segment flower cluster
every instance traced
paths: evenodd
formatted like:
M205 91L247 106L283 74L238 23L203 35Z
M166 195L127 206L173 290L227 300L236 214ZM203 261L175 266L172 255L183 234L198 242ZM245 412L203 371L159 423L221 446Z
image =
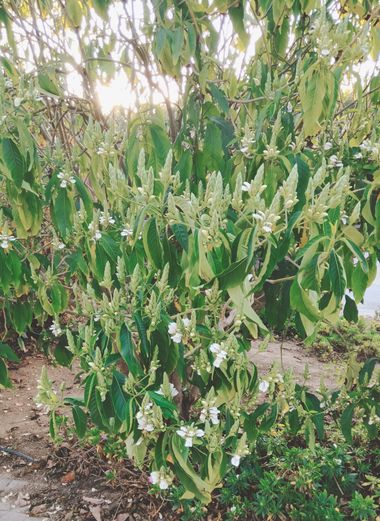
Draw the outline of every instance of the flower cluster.
M149 480L151 484L156 485L162 490L165 490L169 488L173 481L173 476L168 470L163 467L158 471L151 471Z
M215 406L215 400L213 400L209 402L205 400L201 401L203 407L200 414L200 418L199 418L201 422L209 421L214 425L216 425L220 423L219 415L220 413L219 409Z
M183 336L183 330L188 330L191 324L191 320L186 317L181 320L182 324L182 326L178 327L177 323L173 321L169 323L168 328L168 332L171 338L174 343L181 343Z
M185 447L192 447L193 445L194 438L200 438L204 437L205 433L202 429L198 429L192 424L189 426L181 426L179 430L176 431L177 434L185 440Z
M138 429L144 432L153 432L155 428L154 414L153 407L153 402L147 402L146 404L141 406L140 410L137 412L136 417L138 424Z
M92 232L92 237L94 241L95 241L99 240L102 236L102 234L98 227L96 227L93 221L88 225L88 230Z
M68 184L74 185L76 182L75 178L67 173L65 172L61 172L57 174L57 178L61 180L60 185L58 185L62 188L67 188Z
M56 320L54 320L52 324L49 328L49 329L56 338L62 334L62 330L58 321Z
M219 368L222 363L227 357L228 353L226 349L224 348L223 344L216 343L212 343L209 347L209 350L213 353L215 357L213 362L213 366L217 368Z
M9 247L9 243L14 241L17 239L12 235L10 235L5 233L1 233L0 236L0 247L3 249L8 249Z

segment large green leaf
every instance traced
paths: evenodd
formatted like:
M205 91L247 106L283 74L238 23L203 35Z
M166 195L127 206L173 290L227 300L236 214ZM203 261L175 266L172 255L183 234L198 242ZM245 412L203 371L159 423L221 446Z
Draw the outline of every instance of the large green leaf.
M79 438L83 438L86 432L87 426L87 416L83 410L82 408L75 404L72 408L72 412L76 430L77 434Z
M13 350L8 344L4 343L0 343L0 357L5 358L10 361L15 362L19 362L20 360L19 358Z
M8 138L2 138L2 159L10 174L16 186L20 189L26 173L26 163L22 155L14 141Z
M142 374L142 370L139 362L136 356L136 348L133 342L131 334L126 324L123 324L121 328L120 335L120 353L127 365L129 370L133 376L138 376Z
M323 100L326 91L325 76L317 64L315 64L308 68L306 72L302 76L299 88L300 99L303 111L303 115L304 131L307 136L315 134L320 127L319 123L319 119L322 113L323 107Z
M162 247L158 232L155 218L151 218L144 224L143 235L143 242L145 251L152 265L158 269L162 269L163 265L163 254Z
M331 250L329 257L329 272L330 284L333 291L339 304L345 292L346 286L346 279L344 269L342 262L340 258L337 254L335 250Z
M53 221L60 235L64 238L68 236L72 229L73 225L73 218L74 210L73 203L67 192L67 190L63 188L60 188L54 201L52 204L52 215Z

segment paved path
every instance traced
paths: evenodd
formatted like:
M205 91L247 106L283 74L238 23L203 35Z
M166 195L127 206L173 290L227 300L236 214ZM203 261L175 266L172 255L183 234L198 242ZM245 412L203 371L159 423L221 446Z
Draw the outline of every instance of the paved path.
M29 507L28 505L24 506L16 506L19 497L27 483L26 481L16 479L12 479L9 475L4 474L0 474L0 521L30 521L37 520L37 518L31 517L27 514ZM40 517L39 521L41 521Z
M373 317L376 311L380 312L380 263L378 263L377 268L377 276L375 280L371 286L367 289L364 296L363 303L358 305L359 314L362 316L369 316Z

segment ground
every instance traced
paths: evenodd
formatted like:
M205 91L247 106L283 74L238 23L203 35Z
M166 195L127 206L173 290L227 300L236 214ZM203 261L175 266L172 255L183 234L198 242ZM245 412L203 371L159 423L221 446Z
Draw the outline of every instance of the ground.
M0 425L0 446L16 449L32 457L35 461L30 463L18 457L0 453L0 521L21 521L30 519L29 515L36 518L57 521L140 521L167 519L174 521L179 519L179 512L174 512L167 503L149 494L148 476L123 463L117 481L111 482L104 476L111 466L105 457L97 453L95 448L85 449L73 440L66 442L58 448L51 443L48 436L48 419L46 414L36 406L34 401L37 393L37 383L42 367L47 361L44 355L24 357L21 363L10 368L10 375L14 385L13 389L0 391L0 409L2 421ZM315 389L319 386L321 378L328 387L333 388L338 380L339 364L329 365L318 360L302 346L294 342L285 342L283 346L276 342L271 342L265 351L260 351L260 343L254 343L250 358L257 364L260 375L265 374L274 362L285 370L292 369L297 380L302 382L306 364L310 374L309 386ZM75 374L68 369L50 365L48 369L49 376L57 386L64 381L67 390L71 396L81 395L75 380Z

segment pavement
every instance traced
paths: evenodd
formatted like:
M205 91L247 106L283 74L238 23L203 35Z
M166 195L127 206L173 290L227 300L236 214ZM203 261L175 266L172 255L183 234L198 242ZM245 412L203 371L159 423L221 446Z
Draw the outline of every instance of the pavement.
M15 479L5 474L0 474L0 521L27 521L38 520L34 517L30 517L27 513L29 509L28 496L22 491L28 484L26 481ZM40 517L38 521L42 521Z
M361 316L374 317L376 312L380 312L380 263L378 263L377 268L377 275L375 280L372 284L366 291L364 296L363 303L358 305L358 311Z

